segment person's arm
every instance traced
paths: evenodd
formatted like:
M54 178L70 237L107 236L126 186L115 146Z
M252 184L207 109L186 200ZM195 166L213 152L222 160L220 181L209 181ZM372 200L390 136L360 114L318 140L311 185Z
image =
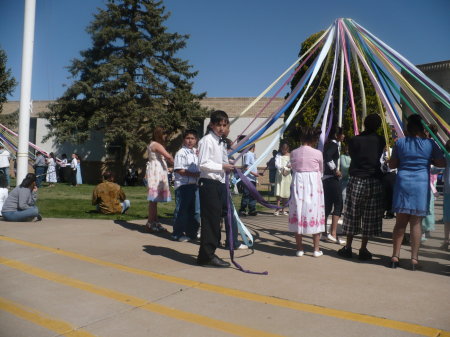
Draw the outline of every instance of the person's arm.
M34 199L31 190L27 188L20 188L19 192L18 193L18 210L24 210L29 208L34 205L33 200Z
M92 194L92 205L96 205L98 204L98 200L97 187L95 187Z
M153 142L150 148L151 150L160 154L167 160L170 165L173 165L174 161L174 160L171 154L167 152L165 148L160 144L156 142Z
M122 202L126 200L126 196L124 192L120 186L119 189L119 200Z
M334 142L330 144L326 148L323 155L323 161L328 168L332 171L335 176L339 176L341 175L336 165L333 160L333 157L338 150L338 146Z
M398 168L399 164L399 161L397 151L397 147L395 144L394 146L391 157L388 162L389 166L390 169L394 169Z

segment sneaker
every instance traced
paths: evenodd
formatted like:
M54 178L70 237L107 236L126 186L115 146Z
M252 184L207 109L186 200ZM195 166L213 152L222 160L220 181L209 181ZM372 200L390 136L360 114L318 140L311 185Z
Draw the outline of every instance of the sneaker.
M337 238L337 243L341 245L345 245L346 244L346 240L339 238Z
M323 252L319 250L320 251L314 251L313 254L314 257L319 257L323 255Z
M286 210L285 212L284 210L283 215L288 216L289 214Z
M39 213L36 218L36 221L42 221L42 217Z
M184 236L179 237L178 240L180 242L186 242L190 241L190 238L186 236L182 235Z
M239 250L244 250L248 249L248 246L244 244L240 244L239 246L234 249Z
M342 257L347 258L352 258L352 249L346 246L345 246L338 250L337 254Z
M244 211L239 211L239 213L238 213L240 217L246 217L247 215L248 214Z
M251 212L247 215L252 216L256 216L259 214L255 211Z
M173 241L178 241L179 237L180 236L172 235L171 234L170 239Z
M366 249L360 249L359 252L358 259L361 260L371 260L372 258L372 254Z
M274 216L279 216L280 214L280 212L278 210L274 212Z
M326 238L327 238L327 240L332 242L335 243L337 242L337 239L330 234L328 234Z
M304 251L303 250L299 250L296 252L296 256L298 257L302 257L304 255Z
M197 233L197 239L200 239L201 236L200 229Z

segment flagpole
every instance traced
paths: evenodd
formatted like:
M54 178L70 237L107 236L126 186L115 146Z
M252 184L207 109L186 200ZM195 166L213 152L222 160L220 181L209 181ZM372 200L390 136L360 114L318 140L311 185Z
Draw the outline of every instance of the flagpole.
M17 158L17 185L19 185L25 177L28 172L28 151L29 131L30 121L31 99L31 88L32 72L33 54L34 40L35 18L36 0L25 0L24 28L22 58L21 88L19 118L19 138Z

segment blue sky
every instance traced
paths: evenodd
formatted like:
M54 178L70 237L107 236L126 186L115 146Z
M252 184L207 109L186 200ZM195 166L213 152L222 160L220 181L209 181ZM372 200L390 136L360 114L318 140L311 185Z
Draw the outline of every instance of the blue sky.
M186 47L177 55L188 61L199 74L194 80L195 93L206 92L208 97L239 97L256 96L295 60L298 54L301 42L313 33L325 29L340 17L352 18L399 52L413 63L420 64L450 59L450 0L379 0L375 1L325 0L302 1L296 0L165 0L164 5L172 14L166 24L168 31L191 35ZM90 47L90 37L85 31L98 7L105 7L105 0L37 0L34 54L32 91L32 100L57 99L72 81L66 68L72 59L79 57L79 52ZM8 66L17 80L21 78L21 64L24 0L0 0L0 47L6 51L8 58ZM20 89L19 85L9 100L20 100Z

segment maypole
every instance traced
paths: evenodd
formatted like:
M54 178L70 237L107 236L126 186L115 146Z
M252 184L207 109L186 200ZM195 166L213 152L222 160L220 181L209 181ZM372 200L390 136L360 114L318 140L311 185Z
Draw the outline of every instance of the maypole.
M24 32L23 39L22 65L21 84L21 91L19 117L19 140L17 158L17 183L19 184L25 177L28 171L28 149L29 131L31 102L31 90L32 68L33 57L34 37L35 18L36 0L25 0Z

